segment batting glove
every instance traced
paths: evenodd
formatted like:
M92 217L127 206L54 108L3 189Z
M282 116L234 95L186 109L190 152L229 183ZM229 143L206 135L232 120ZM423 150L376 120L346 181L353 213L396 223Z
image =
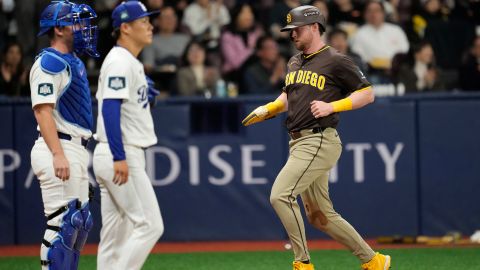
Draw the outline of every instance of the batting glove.
M147 93L148 97L148 101L151 102L155 100L156 96L158 96L160 92L158 89L155 89L155 84L153 80L147 76L146 77L146 78L148 86L148 91Z
M270 119L274 117L279 113L283 111L284 107L284 103L283 102L279 100L275 100L275 101L258 107L245 118L242 122L243 126L248 126L262 121Z

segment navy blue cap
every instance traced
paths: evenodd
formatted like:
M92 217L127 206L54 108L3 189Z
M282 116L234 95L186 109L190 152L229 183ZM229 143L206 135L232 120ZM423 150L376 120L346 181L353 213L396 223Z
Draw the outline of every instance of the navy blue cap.
M139 1L124 1L114 9L112 13L113 25L113 29L119 28L121 24L133 21L140 18L149 16L154 14L158 14L160 12L159 10L150 12L148 12L144 4Z
M53 27L58 26L65 26L72 25L73 23L72 9L75 4L67 1L52 1L52 3L47 6L42 12L40 16L40 30L37 36L40 36L44 34Z

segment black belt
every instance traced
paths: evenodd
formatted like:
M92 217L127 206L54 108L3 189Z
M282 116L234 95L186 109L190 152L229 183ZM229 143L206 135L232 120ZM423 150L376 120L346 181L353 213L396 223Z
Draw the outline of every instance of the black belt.
M294 140L298 139L304 136L310 135L323 132L324 130L328 128L329 127L315 127L317 128L309 129L305 129L298 131L291 131L288 133L291 139Z
M71 135L60 132L57 132L59 139L68 140L68 141L72 141L72 137ZM81 138L81 145L86 148L89 141L83 138ZM39 137L42 137L42 135L39 131Z

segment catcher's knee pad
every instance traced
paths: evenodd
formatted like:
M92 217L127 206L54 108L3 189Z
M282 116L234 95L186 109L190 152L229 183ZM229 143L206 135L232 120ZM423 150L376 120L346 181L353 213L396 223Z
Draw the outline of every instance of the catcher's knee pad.
M47 230L55 231L55 235L49 240L43 239L42 244L48 248L48 252L46 254L42 254L41 262L42 266L46 266L50 270L70 270L74 252L73 248L77 238L78 232L83 224L83 218L80 209L80 203L78 199L74 199L65 206L62 207L52 214L47 217L48 220L47 225ZM56 217L62 215L60 219L55 220ZM53 225L51 224L59 224L59 226Z
M73 248L74 253L72 261L72 265L71 269L77 269L78 267L80 252L83 248L88 236L89 231L92 229L93 225L93 218L90 211L89 210L89 203L87 202L81 209L80 211L83 219L83 223L79 231L78 232L77 238Z

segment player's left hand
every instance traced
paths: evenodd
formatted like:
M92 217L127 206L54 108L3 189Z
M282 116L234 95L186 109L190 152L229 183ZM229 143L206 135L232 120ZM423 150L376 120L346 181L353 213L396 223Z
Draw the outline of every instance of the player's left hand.
M128 180L129 173L128 169L128 165L126 161L127 160L122 160L118 161L115 161L114 164L114 174L113 183L118 185L122 185L126 183Z
M157 89L155 89L155 84L153 80L147 76L146 76L148 87L147 96L148 94L148 101L151 102L155 100L156 96L158 96L160 93L161 92Z
M330 115L332 112L333 114L333 105L330 105L332 104L321 101L315 100L310 103L312 115L316 118L324 117Z

